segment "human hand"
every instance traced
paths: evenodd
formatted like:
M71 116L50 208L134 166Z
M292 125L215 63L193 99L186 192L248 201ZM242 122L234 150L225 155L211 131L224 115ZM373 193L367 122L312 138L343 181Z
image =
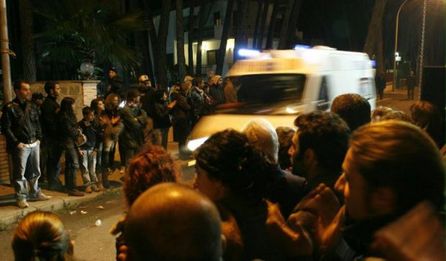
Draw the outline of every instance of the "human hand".
M17 146L18 149L22 149L25 148L26 145L23 143L19 143Z

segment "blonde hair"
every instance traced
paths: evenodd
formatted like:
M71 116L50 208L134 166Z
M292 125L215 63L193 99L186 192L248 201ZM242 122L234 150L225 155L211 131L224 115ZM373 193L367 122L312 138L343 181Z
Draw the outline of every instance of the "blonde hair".
M274 164L278 163L279 143L277 134L272 124L264 119L257 119L249 122L243 130L243 132L246 136L250 144L258 150L264 153L267 158Z

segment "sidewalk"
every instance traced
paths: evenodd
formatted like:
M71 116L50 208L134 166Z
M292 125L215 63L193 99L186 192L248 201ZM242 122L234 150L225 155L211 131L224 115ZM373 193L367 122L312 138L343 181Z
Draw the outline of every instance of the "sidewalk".
M122 182L120 179L121 175L117 169L110 177L111 188L103 192L101 192L86 194L82 197L75 197L69 196L65 193L64 193L42 189L43 193L53 197L46 201L36 201L38 202L28 201L30 207L23 209L18 208L16 205L16 201L14 197L14 190L12 186L8 185L0 185L0 231L8 229L12 225L16 223L27 214L36 210L51 211L68 210L75 209L79 204L86 203L97 200L108 195L119 195L122 187ZM77 184L82 184L82 181L78 180Z

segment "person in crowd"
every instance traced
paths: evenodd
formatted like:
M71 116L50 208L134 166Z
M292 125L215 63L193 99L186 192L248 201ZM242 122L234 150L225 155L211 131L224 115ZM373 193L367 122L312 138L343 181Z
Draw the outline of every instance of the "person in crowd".
M281 169L278 159L279 153L279 145L278 136L272 125L268 121L261 119L263 120L251 120L246 126L243 131L249 142L254 148L263 153L268 161L275 166L270 173L265 173L270 176L270 181L267 185L266 196L270 201L279 203L282 214L286 217L290 214L296 204L303 196L306 182L304 178L293 175L289 172Z
M266 227L267 211L267 203L263 200L266 196L266 188L269 177L266 173L274 168L262 155L249 144L247 137L243 134L229 129L214 134L199 147L196 153L196 177L194 183L194 187L207 196L218 206L223 223L234 219L229 235L224 229L224 234L229 242L236 241L241 241L243 251L239 260L251 260L257 258L267 260L279 260L283 257L278 246L274 244L274 240L270 237ZM302 237L302 249L308 249L310 243ZM238 238L236 231L240 231Z
M73 260L74 248L68 232L65 228L63 223L59 216L51 212L43 211L35 211L27 214L20 222L15 231L12 242L12 247L14 254L14 260L19 261L44 260L51 260L66 261Z
M350 135L350 131L347 125L337 114L329 112L316 111L298 116L294 123L297 128L292 140L292 145L289 151L293 166L293 173L303 177L308 181L307 192L311 191L321 183L323 183L332 188L342 172L342 163L348 148L348 140Z
M96 157L98 150L98 144L97 140L99 128L100 128L94 120L95 119L94 112L91 108L87 106L82 109L83 118L78 124L82 132L86 137L86 141L83 145L79 146L80 152L81 171L86 193L99 192L100 190L97 185L98 183L98 179L96 173Z
M142 74L138 79L138 89L140 93L140 99L141 107L154 122L155 104L155 92L159 89L153 86L148 75ZM147 128L144 134L146 138L144 139L156 145L161 145L160 141L160 137L153 129Z
M436 142L437 145L440 149L444 144L444 140L442 132L441 134L442 127L440 126L442 122L441 117L436 107L431 103L427 101L418 101L410 106L410 114L414 124L418 126L428 133L432 139Z
M100 97L105 99L108 95L112 93L120 95L122 95L122 81L119 76L118 73L117 69L114 67L110 67L107 71L107 73L106 78L97 85L97 97Z
M128 208L130 208L139 196L148 189L160 183L169 182L176 182L180 174L179 170L176 167L174 161L168 152L159 146L150 144L131 160L127 169L127 174L124 181L124 193ZM127 247L125 239L125 229L126 219L125 217L116 224L112 230L112 235L117 235L116 242L117 256L125 256Z
M384 94L384 90L386 86L386 82L385 75L384 73L377 73L376 77L375 78L375 84L376 90L378 94L379 99L381 99L382 101Z
M336 184L336 189L343 194L345 205L339 209L335 193L322 183L296 206L295 213L305 213L310 216L314 216L313 222L308 222L308 218L297 217L293 213L286 224L276 210L273 221L276 225L288 228L305 223L311 226L307 231L313 234L315 250L313 257L317 256L319 260L356 260L360 257L376 257L388 260L445 260L444 233L439 215L444 212L445 171L440 154L431 138L424 132L412 124L403 121L389 120L362 126L352 134L349 149L343 163L343 172ZM294 239L290 237L285 244L289 244ZM286 228L282 233L286 235Z
M411 70L409 75L406 80L407 80L407 95L409 100L414 100L414 93L416 82L416 78L413 70Z
M237 103L238 101L237 95L237 91L235 87L232 79L228 78L227 78L224 83L224 88L225 102L228 103Z
M122 149L123 153L121 161L126 167L129 161L140 149L144 143L144 130L146 126L148 121L148 117L145 111L140 108L140 95L138 89L130 89L127 94L126 104L124 108L119 112L122 124L123 124L123 129L119 137L119 145Z
M94 124L97 128L97 134L96 141L97 145L96 160L96 174L98 181L96 184L97 189L100 191L104 190L102 179L102 175L97 175L102 173L102 159L104 144L104 124L100 121L100 116L105 109L104 100L101 98L96 98L91 101L90 106L94 113Z
M32 101L39 109L39 111L44 101L44 97L42 93L36 92L38 93L32 93Z
M390 120L399 120L404 121L409 123L413 123L412 119L409 115L402 111L391 109L393 108L382 106L378 106L372 113L372 122L376 122Z
M371 122L371 107L369 102L363 97L358 94L344 94L336 97L333 101L331 107L331 112L338 114L347 124L352 132L362 125L366 124Z
M191 109L191 127L193 127L203 115L207 114L207 107L209 103L209 98L202 88L203 82L203 80L199 77L195 77L192 81L192 86L189 92L188 99L188 101L192 108Z
M225 102L225 96L223 86L223 78L219 75L215 75L210 79L209 92L209 96L210 96L212 100L212 104L215 106L226 103Z
M44 194L40 189L38 181L41 175L39 162L40 152L40 142L42 135L38 109L31 101L31 91L29 83L22 81L16 81L13 86L16 98L4 106L1 120L2 130L7 142L7 150L12 156L12 181L15 192L16 202L19 208L24 208L29 207L27 200L47 200L51 198Z
M46 151L47 158L41 160L46 160L46 164L48 187L51 190L63 191L65 189L59 179L60 171L61 170L60 161L63 149L58 139L59 131L56 118L57 118L57 114L60 109L60 106L57 100L61 93L61 86L56 82L50 81L45 83L44 88L47 95L41 107L42 117L41 119L43 139L42 146Z
M65 153L65 169L64 173L65 179L65 187L69 196L84 196L84 193L80 191L76 188L76 174L80 167L79 160L80 149L78 145L79 139L83 135L79 127L74 110L75 110L75 99L69 97L62 98L60 110L57 115L57 123L59 127L60 136L60 142Z
M180 90L174 91L171 95L171 101L175 103L172 109L172 121L174 133L174 140L178 142L179 154L180 159L188 159L189 157L186 146L187 135L188 136L190 132L190 120L189 115L191 108L190 104L187 101L186 95L187 91L187 84L181 84Z
M103 185L105 188L109 188L110 184L108 178L113 168L115 151L118 141L119 136L123 128L123 127L119 113L120 96L116 94L112 94L106 97L105 104L105 109L99 116L101 124L104 129L103 141L102 164L101 176Z
M161 144L166 150L168 145L168 136L169 130L172 125L170 117L170 112L177 102L175 101L168 103L167 99L167 95L165 91L161 90L157 90L155 93L155 102L153 118L154 130L154 136L160 139L152 144Z
M219 213L213 203L203 195L184 186L176 184L160 184L144 192L135 202L130 209L126 227L126 238L128 242L129 250L128 254L129 260L135 261L140 260L200 260L217 261L222 260L222 243Z
M294 135L295 131L291 128L287 127L279 127L275 129L278 137L279 145L279 150L278 159L280 167L285 170L291 170L292 165L290 157L288 153L289 150L292 144L292 139Z

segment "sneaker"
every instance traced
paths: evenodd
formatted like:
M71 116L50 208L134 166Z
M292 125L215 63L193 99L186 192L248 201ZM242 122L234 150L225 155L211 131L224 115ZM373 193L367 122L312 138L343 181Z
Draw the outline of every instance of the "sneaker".
M92 191L95 192L99 192L100 191L96 185L94 183L91 187Z
M86 186L84 191L86 192L84 193L92 193L92 187L90 186Z
M26 208L30 206L29 205L27 201L25 200L27 199L18 199L17 201L17 205L18 207L24 209L22 208Z
M40 191L37 195L31 198L30 197L30 201L45 201L50 199L53 197L44 194L44 193Z
M68 190L68 195L71 196L76 196L81 197L79 196L84 196L84 193L76 189L70 189L72 190Z

